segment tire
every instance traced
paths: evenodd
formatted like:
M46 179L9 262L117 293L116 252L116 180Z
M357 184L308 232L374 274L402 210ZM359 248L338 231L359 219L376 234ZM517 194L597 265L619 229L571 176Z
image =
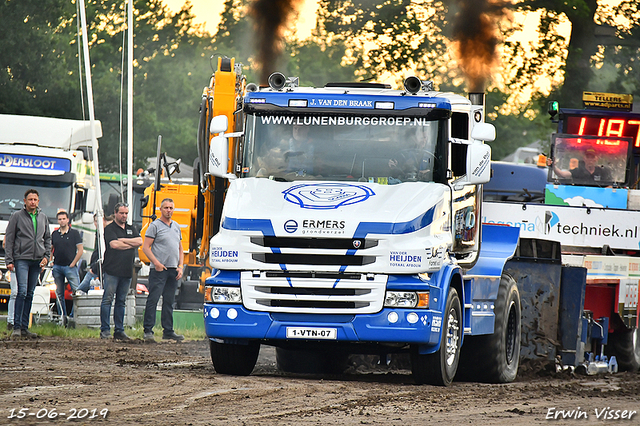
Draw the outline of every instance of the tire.
M411 367L414 380L417 384L429 384L433 385L446 386L450 385L456 374L459 361L463 327L462 320L462 312L460 300L457 292L454 288L450 288L442 322L442 329L440 347L436 353L430 354L420 354L418 351L418 346L412 346L410 354L411 362Z
M638 328L631 330L619 331L609 334L609 345L606 346L611 349L610 354L616 356L617 362L620 370L636 372L640 369L640 332Z
M502 275L494 310L495 318L494 333L490 335L476 336L470 336L466 338L462 351L460 374L460 379L492 383L509 383L516 379L519 363L521 340L521 306L519 292L515 280L507 275Z
M321 350L319 351L293 350L280 348L276 348L276 365L278 369L283 372L298 374L341 374L347 369L348 354L338 351L334 352Z
M224 344L210 341L210 349L212 362L217 373L229 375L246 376L250 375L254 368L258 357L260 347L260 343L250 343L246 345L234 344Z

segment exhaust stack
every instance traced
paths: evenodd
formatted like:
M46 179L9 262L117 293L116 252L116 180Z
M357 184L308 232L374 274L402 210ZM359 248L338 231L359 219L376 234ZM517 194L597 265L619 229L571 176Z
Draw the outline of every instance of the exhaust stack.
M485 95L484 92L470 92L469 94L469 98L473 106L474 105L484 106L484 99Z

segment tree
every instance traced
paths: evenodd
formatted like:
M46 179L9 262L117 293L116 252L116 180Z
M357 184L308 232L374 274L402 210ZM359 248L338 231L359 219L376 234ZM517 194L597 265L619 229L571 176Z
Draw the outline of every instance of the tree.
M82 111L80 103L73 105L79 89L79 81L76 73L78 66L75 56L75 46L70 44L75 34L74 7L70 2L55 0L22 0L0 2L0 25L3 29L0 33L0 113L7 114L12 113L76 118Z
M208 59L212 52L210 36L194 23L190 5L173 15L160 0L135 0L134 53L134 156L139 166L146 157L155 155L157 135L162 134L165 142L163 150L189 164L196 156L195 138L198 120L198 109L202 87L208 83L210 75ZM7 114L26 114L79 119L86 117L86 95L82 98L77 37L77 15L74 5L66 0L22 0L3 2L0 6L0 65L0 112ZM100 140L99 156L102 171L116 171L121 168L125 173L126 148L120 147L128 137L122 121L127 113L122 101L122 79L125 69L122 53L127 51L123 41L126 27L125 3L119 0L87 0L86 5L96 118L102 122L103 136Z
M297 14L294 10L289 20L284 24L290 30L284 34L282 55L274 60L274 68L288 76L296 76L300 78L300 84L321 86L330 81L354 81L355 66L344 59L348 47L341 41L331 42L315 32L310 40L299 40L293 36L293 29ZM214 38L214 51L216 55L223 55L229 57L235 57L237 62L244 64L243 70L248 82L260 83L260 70L256 60L256 52L258 48L254 41L259 37L254 26L254 19L249 7L250 0L226 0L221 20Z
M458 90L463 87L459 66L449 54L450 48L465 25L459 25L460 20L470 18L462 12L479 9L493 19L502 36L504 52L502 77L488 84L489 93L496 91L510 96L499 96L505 103L498 107L499 116L491 109L499 134L510 134L515 126L526 130L532 123L546 123L546 97L558 99L564 107L580 107L582 90L638 90L633 77L638 75L640 15L638 1L626 0L613 7L590 0L514 0L513 3L499 0L458 0L451 2L432 0L390 0L383 2L371 0L320 0L319 29L325 39L342 40L348 48L347 58L356 62L358 75L364 79L388 77L385 72L397 73L412 69L420 76L433 79L437 87ZM539 39L528 46L507 37L518 30L510 21L513 12L520 12L539 17L538 27ZM571 37L564 38L557 28L567 19L571 25ZM554 91L550 94L537 84L543 80L551 81ZM523 145L534 141L528 137L516 137ZM600 70L607 70L609 77L604 85ZM493 145L498 148L504 139L500 138ZM521 99L521 93L531 93L525 100ZM501 123L510 122L501 130ZM504 115L515 115L508 119Z

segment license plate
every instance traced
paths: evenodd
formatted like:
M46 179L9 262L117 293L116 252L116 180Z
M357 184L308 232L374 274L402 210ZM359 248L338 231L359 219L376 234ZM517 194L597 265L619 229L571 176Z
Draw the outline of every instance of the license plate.
M5 288L0 288L0 295L10 295L11 293L10 287L9 289Z
M286 337L290 339L316 339L337 340L337 328L321 328L299 327L286 327Z

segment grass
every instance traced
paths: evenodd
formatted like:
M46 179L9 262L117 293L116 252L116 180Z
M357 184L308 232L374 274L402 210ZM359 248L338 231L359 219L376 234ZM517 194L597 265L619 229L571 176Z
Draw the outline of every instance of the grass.
M30 331L38 334L39 336L48 337L54 336L74 339L75 338L100 338L100 332L99 328L80 327L74 328L65 328L55 323L43 321L37 324L32 324ZM206 337L202 329L195 326L190 327L175 327L175 333L184 335L186 340L201 340ZM132 327L125 327L125 332L129 337L142 339L144 334L142 324L143 323L139 322ZM3 320L0 324L0 338L10 336L11 331L7 330L7 322ZM162 329L160 325L156 325L153 330L157 341L162 338Z

